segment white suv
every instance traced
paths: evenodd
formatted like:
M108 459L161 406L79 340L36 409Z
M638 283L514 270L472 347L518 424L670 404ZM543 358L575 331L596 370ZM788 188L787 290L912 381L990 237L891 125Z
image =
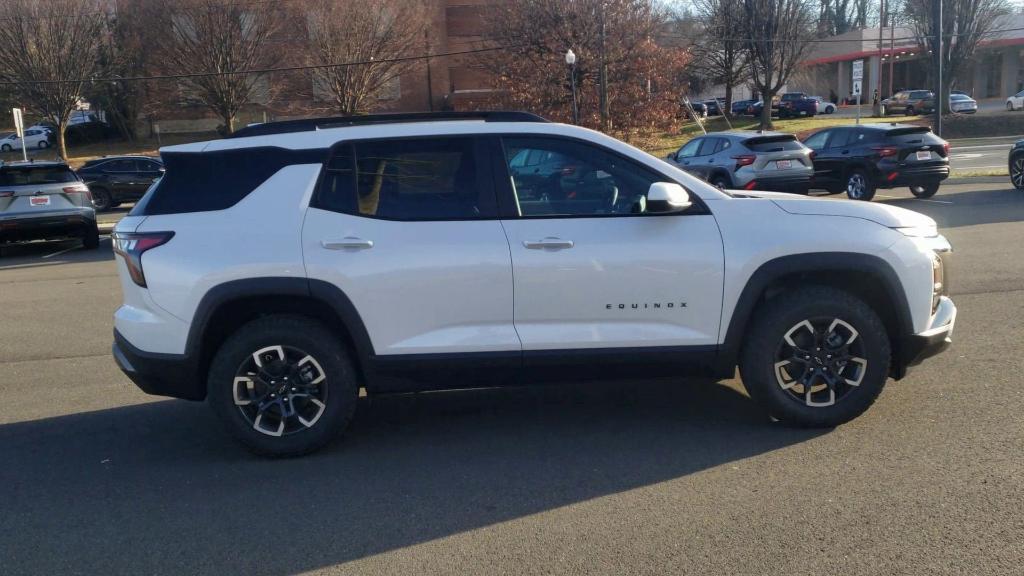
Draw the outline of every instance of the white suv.
M235 437L258 454L293 455L317 449L346 427L362 387L370 394L574 379L635 378L656 375L732 377L738 364L748 392L775 417L800 426L834 426L867 410L889 377L902 378L908 367L947 347L957 310L945 293L943 258L951 248L928 217L890 206L775 194L723 192L632 146L596 132L522 113L494 112L403 115L283 122L251 126L228 139L163 148L166 174L116 227L115 245L125 301L115 314L114 355L122 370L147 393L208 401Z

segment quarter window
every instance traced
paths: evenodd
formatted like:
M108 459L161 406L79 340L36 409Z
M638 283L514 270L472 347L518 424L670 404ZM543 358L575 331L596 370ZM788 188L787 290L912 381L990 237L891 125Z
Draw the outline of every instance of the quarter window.
M318 194L317 207L360 216L397 220L434 220L487 218L497 216L492 186L484 186L479 167L484 165L478 160L474 138L435 139L388 140L359 142L337 146L329 161ZM521 169L533 169L543 164L543 159L526 154L514 159Z
M568 140L544 138L505 138L503 144L520 215L524 217L539 216L585 216L644 213L647 192L652 183L665 180L663 176L597 147ZM535 167L524 169L513 165L513 160L525 151L542 151L550 160Z

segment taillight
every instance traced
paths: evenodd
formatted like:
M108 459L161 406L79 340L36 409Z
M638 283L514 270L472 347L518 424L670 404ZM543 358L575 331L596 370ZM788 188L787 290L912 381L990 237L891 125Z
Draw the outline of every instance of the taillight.
M112 235L113 251L124 258L130 275L134 283L141 287L147 287L142 265L141 258L146 251L164 244L174 236L174 232L130 233L122 233L114 232Z
M88 187L84 184L76 184L71 186L65 187L62 189L64 193L78 193L89 192Z
M741 167L753 164L756 159L756 155L739 155L731 157L736 161L736 169L739 169Z
M950 149L950 145L948 142L944 142L943 145L943 156L948 157L949 155Z
M745 190L753 190L756 186L757 185L756 181L752 180L751 181L747 183L744 187Z
M873 150L881 157L887 157L896 156L898 153L898 149L894 147L874 147Z
M816 151L811 150L809 154L809 159L813 161L816 157Z
M4 198L11 197L14 195L14 191L0 191L0 198Z

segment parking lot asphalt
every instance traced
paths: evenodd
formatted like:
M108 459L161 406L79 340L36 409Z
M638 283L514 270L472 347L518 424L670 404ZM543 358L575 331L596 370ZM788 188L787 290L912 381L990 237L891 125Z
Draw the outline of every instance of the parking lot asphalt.
M205 405L145 396L120 373L110 357L111 317L121 298L108 238L96 252L57 243L5 248L0 259L0 566L4 574L600 574L1020 574L1024 556L1024 360L1021 321L1024 316L1024 194L1001 184L945 185L932 201L915 200L904 190L884 192L876 199L933 215L955 247L950 288L960 311L953 348L888 386L874 407L854 422L833 430L797 430L773 423L747 398L739 382L665 380L436 393L362 399L356 420L344 439L307 458L276 461L254 458L228 440Z

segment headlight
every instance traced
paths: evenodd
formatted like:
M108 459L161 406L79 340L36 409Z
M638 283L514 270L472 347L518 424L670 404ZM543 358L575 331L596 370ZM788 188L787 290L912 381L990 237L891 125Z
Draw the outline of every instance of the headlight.
M896 227L895 230L900 232L906 236L916 238L933 238L938 236L937 226L933 225L923 225L925 226L903 227Z

